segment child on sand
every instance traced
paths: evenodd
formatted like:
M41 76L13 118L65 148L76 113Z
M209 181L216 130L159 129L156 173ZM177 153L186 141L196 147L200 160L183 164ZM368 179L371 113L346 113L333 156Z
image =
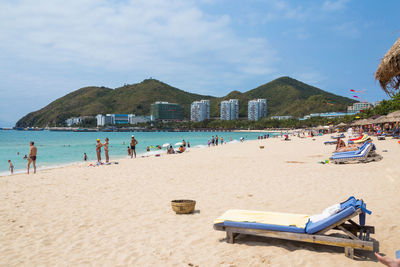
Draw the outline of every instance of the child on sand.
M9 165L9 169L11 173L12 175L13 173L13 171L14 167L11 161L12 160L8 160Z

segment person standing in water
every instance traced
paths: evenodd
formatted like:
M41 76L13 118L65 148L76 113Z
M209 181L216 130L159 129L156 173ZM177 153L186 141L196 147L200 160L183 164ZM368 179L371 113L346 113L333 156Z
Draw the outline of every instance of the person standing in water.
M105 143L103 144L104 148L105 155L106 159L106 163L110 162L109 161L109 139L107 136L105 139Z
M35 172L36 174L36 165L37 153L37 149L35 145L34 147L34 143L32 140L30 143L30 150L28 159L27 170L27 174L29 174L30 166L31 163L33 163L34 174Z
M96 146L96 150L97 160L100 164L101 160L101 148L103 145L100 141L100 139L95 140L97 141Z
M83 157L84 161L87 161L87 154L85 152Z
M131 150L131 157L132 159L134 154L135 157L136 159L136 153L135 148L138 143L138 142L134 137L134 135L132 135L130 144Z
M11 173L12 175L13 173L13 171L14 167L11 161L12 160L8 160L9 165L9 169Z

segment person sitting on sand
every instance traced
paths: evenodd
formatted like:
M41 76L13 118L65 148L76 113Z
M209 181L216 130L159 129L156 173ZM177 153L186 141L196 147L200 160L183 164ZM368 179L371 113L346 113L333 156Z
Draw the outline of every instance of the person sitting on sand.
M178 150L177 153L183 153L185 150L185 148L181 145Z
M175 150L173 149L172 145L170 145L167 150L167 154L175 154Z
M9 169L11 173L12 175L13 173L13 171L14 167L12 162L10 161L12 160L8 160L9 165Z
M97 141L96 145L96 149L97 161L100 162L101 162L101 148L103 145L100 141L100 139L95 140Z

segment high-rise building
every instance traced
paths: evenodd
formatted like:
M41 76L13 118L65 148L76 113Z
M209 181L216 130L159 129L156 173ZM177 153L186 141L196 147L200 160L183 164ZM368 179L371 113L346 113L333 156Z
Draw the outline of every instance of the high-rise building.
M208 100L202 100L200 101L196 101L191 104L191 121L201 121L205 120L210 119L210 101Z
M248 102L248 120L250 120L255 121L267 116L267 103L266 99L255 99L257 100L252 100Z
M151 105L151 116L152 120L174 121L178 121L183 120L184 116L183 109L183 107L179 105L174 103L162 102L155 102L155 103Z
M229 99L231 100L222 101L221 104L221 110L220 119L223 120L237 120L239 117L239 103L238 99Z

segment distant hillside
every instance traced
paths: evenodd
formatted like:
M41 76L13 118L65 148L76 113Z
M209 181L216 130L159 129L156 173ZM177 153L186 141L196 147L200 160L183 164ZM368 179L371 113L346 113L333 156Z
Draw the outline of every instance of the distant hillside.
M63 123L68 117L88 115L86 116L108 113L132 113L138 115L150 115L150 105L156 101L167 101L184 105L185 115L189 119L190 111L190 104L194 101L202 99L209 99L211 104L210 111L212 117L219 117L220 101L232 98L239 98L240 112L240 117L247 117L247 101L256 98L267 98L268 115L285 115L302 116L310 113L346 110L346 107L355 101L351 99L329 93L320 89L306 84L289 77L282 77L246 92L233 91L226 96L220 98L189 93L154 79L149 79L137 84L128 85L114 89L102 87L85 87L59 98L40 110L27 114L16 123L16 127L27 127L34 126L41 127Z

